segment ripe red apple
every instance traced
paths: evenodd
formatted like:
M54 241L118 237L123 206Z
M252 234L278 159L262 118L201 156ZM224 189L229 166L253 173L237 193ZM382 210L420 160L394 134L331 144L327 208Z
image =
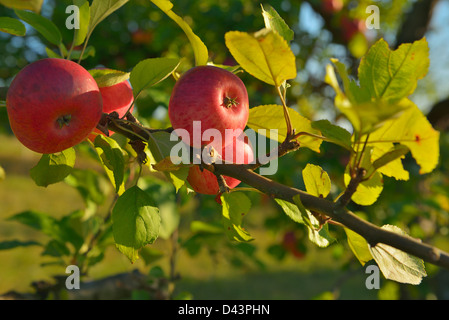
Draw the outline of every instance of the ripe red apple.
M222 163L227 163L246 164L251 163L254 159L254 152L248 137L243 133L239 136L234 138L232 143L224 147L219 153L222 159ZM219 193L219 187L217 178L211 171L204 169L203 172L197 164L189 169L187 180L192 187L197 193L215 195ZM226 176L223 176L229 188L234 188L241 182L234 178Z
M133 102L133 91L129 82L127 80L111 86L103 87L99 87L100 91L103 101L103 112L105 113L118 112L119 117L123 117ZM95 139L96 135L95 133L99 133L105 135L101 131L95 128L92 134L89 135L89 139L92 141ZM111 136L114 132L109 129L109 133ZM130 112L132 112L134 106L132 106Z
M202 138L204 131L208 129L215 129L221 134L222 140L222 144L213 146L218 150L227 143L231 142L231 139L225 139L225 129L238 130L243 130L247 123L249 112L248 94L246 88L241 79L231 72L214 66L198 66L189 70L178 80L173 89L169 104L169 118L174 129L185 129L190 136L188 141L183 141L186 143L197 148L213 142L214 138ZM194 130L194 121L199 121L200 127ZM199 143L196 143L197 136Z
M20 71L12 82L7 94L7 110L11 128L19 141L33 151L46 154L62 151L79 143L86 139L99 122L102 112L102 100L100 91L95 81L88 71L75 62L62 59L47 58L31 63Z

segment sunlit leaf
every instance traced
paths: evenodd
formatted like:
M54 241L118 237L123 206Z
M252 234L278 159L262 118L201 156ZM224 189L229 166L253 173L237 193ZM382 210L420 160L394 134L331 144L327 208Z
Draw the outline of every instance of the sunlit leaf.
M427 73L429 65L429 50L427 42L425 38L411 43L402 44L396 51L390 50L388 44L385 40L381 39L372 46L360 62L359 71L360 86L367 88L372 98L379 99L392 103L397 102L410 95L415 90L418 80L423 78Z
M294 33L277 12L273 7L269 5L264 5L266 7L262 6L262 13L264 20L265 25L267 29L272 29L278 33L288 42L292 41L294 37Z
M250 109L248 122L247 125L256 132L260 129L265 129L268 137L273 138L275 137L270 137L270 129L277 129L277 141L282 142L285 140L287 132L287 128L284 116L283 106L278 105L262 105ZM296 133L303 132L307 132L312 134L319 135L320 131L312 128L311 121L302 116L296 111L294 109L288 108L292 126ZM299 137L300 147L306 147L316 152L320 152L320 146L323 140L304 135Z
M415 257L398 249L382 243L378 243L373 247L369 246L372 255L386 279L393 280L402 283L406 283L416 285L421 284L422 278L427 276L423 260ZM391 225L385 225L381 228L406 236L408 235L398 227Z
M374 148L384 148L391 146L392 143L399 143L409 148L413 157L420 167L420 174L429 173L437 166L439 159L439 139L440 133L434 129L422 112L412 101L406 100L410 106L399 118L390 120L381 128L372 133L369 138L369 144Z
M89 70L89 72L95 80L99 88L104 87L112 86L116 84L120 83L129 79L130 73L117 70L109 69L91 69L93 70Z
M197 66L202 65L206 65L208 61L209 57L208 49L198 36L194 33L188 23L178 15L172 11L173 4L167 0L150 0L157 6L168 16L175 22L177 23L179 27L183 30L190 42L192 46L195 58L195 62Z
M364 267L365 263L373 259L373 258L370 252L368 243L367 242L363 237L351 230L346 228L344 228L344 229L346 233L349 246L352 251L356 257L362 265Z
M371 205L376 202L383 189L383 177L379 172L375 172L370 179L366 181L362 181L358 186L356 190L351 199L357 204L366 206ZM371 158L372 156L372 148L366 148L363 158L360 165L363 169L369 170L372 166ZM345 186L349 186L348 185L351 179L349 171L349 165L348 165L344 175L344 180Z
M0 0L0 4L6 6L10 8L24 10L31 10L37 13L39 13L41 9L44 0Z
M275 31L268 29L264 29L254 34L237 31L230 31L225 34L226 45L237 62L243 69L258 79L271 85L278 87L287 80L297 77L295 57L285 39Z
M82 0L80 1L76 1L80 3L75 3L79 8L79 28L74 31L75 32L74 39L74 46L77 46L82 44L86 38L87 34L89 30L90 18L90 9L89 2L86 0Z
M331 182L329 177L327 173L319 166L311 164L307 164L305 168L303 169L302 174L305 186L308 193L318 197L327 197L330 191L331 187Z

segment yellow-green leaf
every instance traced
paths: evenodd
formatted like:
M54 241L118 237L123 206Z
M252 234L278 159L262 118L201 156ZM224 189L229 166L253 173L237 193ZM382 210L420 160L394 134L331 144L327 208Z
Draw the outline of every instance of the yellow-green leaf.
M421 284L422 278L427 276L423 260L388 245L382 243L378 243L373 247L369 246L370 251L374 259L377 263L385 278L394 281L416 285ZM385 225L381 228L406 236L408 235L398 227L391 225Z
M307 164L305 168L302 172L304 182L306 189L308 193L318 197L327 197L330 191L331 187L331 182L329 177L327 173L319 166L311 164Z
M369 140L368 144L376 149L388 149L392 143L399 143L406 146L410 149L412 156L420 167L420 173L422 174L431 172L437 166L439 159L439 139L440 133L434 129L422 112L412 101L405 99L410 106L399 118L387 121L384 126L370 134Z
M24 36L26 33L26 28L24 24L20 21L16 19L8 17L0 17L0 31L3 32L18 36Z
M41 9L43 2L43 0L0 0L0 4L14 9L27 10L31 10L37 13L39 13Z
M151 0L151 2L161 9L161 10L175 22L177 23L179 27L183 30L190 42L192 46L195 58L195 62L197 66L202 65L206 65L208 61L208 50L204 43L201 40L193 31L187 22L182 18L172 11L173 4L167 0Z
M258 79L271 85L278 87L285 81L296 77L297 73L296 68L295 57L286 40L275 31L268 29L263 29L253 35L245 32L234 31L226 32L225 37L226 45L235 59L243 69Z
M364 267L365 263L373 259L373 258L369 249L369 246L367 242L363 237L351 230L346 228L344 228L344 229L346 233L349 246L352 251L356 257L362 265Z
M285 121L283 107L279 105L261 105L250 109L248 122L247 125L256 132L263 134L263 130L258 132L259 129L265 129L267 137L274 139L276 138L279 142L283 142L286 137L287 129L286 123ZM296 111L294 109L288 108L292 126L296 133L303 132L319 135L320 131L312 128L311 121L302 116ZM320 148L322 140L308 136L303 135L298 138L301 147L306 147L316 152L320 152ZM270 129L277 129L277 137L270 137Z
M358 186L356 190L351 199L356 203L360 205L367 206L371 205L376 202L383 189L383 180L382 176L379 172L375 172L369 180L361 182ZM363 158L361 162L361 167L368 170L372 168L371 157L372 159L372 148L368 147L365 151ZM348 185L351 179L349 172L349 164L344 175L344 180L345 186L349 186Z
M403 44L395 51L390 50L388 44L385 40L381 39L373 45L360 62L359 71L360 86L368 89L372 98L385 100L391 102L397 102L410 95L415 90L418 80L423 78L427 73L429 65L429 48L426 39L422 38L423 39L410 43Z
M117 70L109 69L91 69L93 70L89 70L89 72L95 80L99 88L100 87L108 87L120 83L129 79L130 73Z

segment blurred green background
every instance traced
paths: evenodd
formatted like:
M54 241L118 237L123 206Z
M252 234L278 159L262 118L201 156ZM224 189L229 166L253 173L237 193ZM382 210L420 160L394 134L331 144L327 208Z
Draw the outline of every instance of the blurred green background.
M449 299L449 272L426 264L428 275L419 286L403 285L381 279L381 290L368 290L365 286L365 270L352 255L341 229L336 227L329 228L340 241L323 250L309 243L305 230L288 219L273 201L257 194L249 194L254 205L245 220L245 225L255 240L248 244L231 244L223 235L202 237L191 230L191 221L201 221L213 224L220 221L221 208L211 196L189 195L183 190L175 197L173 188L163 182L158 182L156 191L179 203L175 210L181 219L175 236L160 239L133 265L112 246L108 246L101 261L91 267L87 279L91 280L137 269L146 274L176 278L174 293L188 292L194 299ZM449 113L449 54L448 1L388 1L342 1L342 7L336 12L327 12L322 0L298 1L290 0L262 2L275 8L296 34L291 46L297 58L298 77L292 81L287 100L289 105L310 119L326 119L349 128L333 107L333 91L324 83L325 67L331 58L339 58L355 75L360 56L379 38L385 38L393 49L404 42L411 42L425 36L429 41L431 65L428 76L422 80L412 98L441 132L441 161L436 171L421 177L412 159L405 159L406 168L411 172L411 181L403 182L386 179L384 189L377 203L370 207L350 207L377 225L395 224L410 234L449 251L449 186L447 161L449 140L444 121ZM109 17L96 28L89 43L95 47L95 55L82 62L86 70L99 66L128 71L143 59L165 56L184 57L179 71L187 70L193 63L192 50L183 31L148 0L133 0ZM45 241L46 237L39 232L6 219L24 210L35 210L60 218L87 207L77 189L64 182L44 188L36 186L29 176L29 170L39 161L39 156L20 145L10 131L5 108L0 108L0 165L7 174L0 184L0 240ZM211 61L218 64L234 64L224 42L224 33L233 30L252 32L264 28L260 2L247 0L202 0L174 1L174 11L185 19L209 49ZM31 291L32 281L51 280L54 275L64 274L65 266L54 263L54 257L42 254L42 247L31 246L9 250L0 250L0 294L12 290L20 292ZM274 179L302 189L301 171L307 163L320 164L329 174L336 191L341 184L348 154L335 146L324 144L320 154L304 150L285 156ZM16 73L30 62L46 57L45 47L54 50L30 27L25 37L14 37L0 32L0 87L7 87ZM157 128L168 128L167 106L174 79L168 79L143 94L135 108L139 119ZM66 45L70 44L73 33L65 28L66 8L72 1L45 0L41 13L60 28ZM248 89L251 107L277 102L272 88L246 74L240 74ZM369 30L362 26L367 17L366 6L374 4L380 8L380 29ZM102 170L82 149L75 167L97 171ZM98 206L98 216L105 216L110 207L107 198ZM348 19L361 28L351 36L343 19ZM0 16L15 16L13 10L0 6ZM142 182L152 186L155 177L149 174ZM293 238L295 250L288 250L285 242ZM173 254L173 240L178 250Z

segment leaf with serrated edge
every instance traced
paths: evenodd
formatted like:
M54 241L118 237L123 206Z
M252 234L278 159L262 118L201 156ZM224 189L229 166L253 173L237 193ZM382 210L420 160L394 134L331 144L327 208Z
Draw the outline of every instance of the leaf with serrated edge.
M393 280L402 283L406 283L416 285L421 284L422 278L427 276L423 260L415 257L388 245L382 243L378 243L373 247L369 247L372 255L386 279ZM406 236L408 235L398 227L391 225L385 225L381 228Z

